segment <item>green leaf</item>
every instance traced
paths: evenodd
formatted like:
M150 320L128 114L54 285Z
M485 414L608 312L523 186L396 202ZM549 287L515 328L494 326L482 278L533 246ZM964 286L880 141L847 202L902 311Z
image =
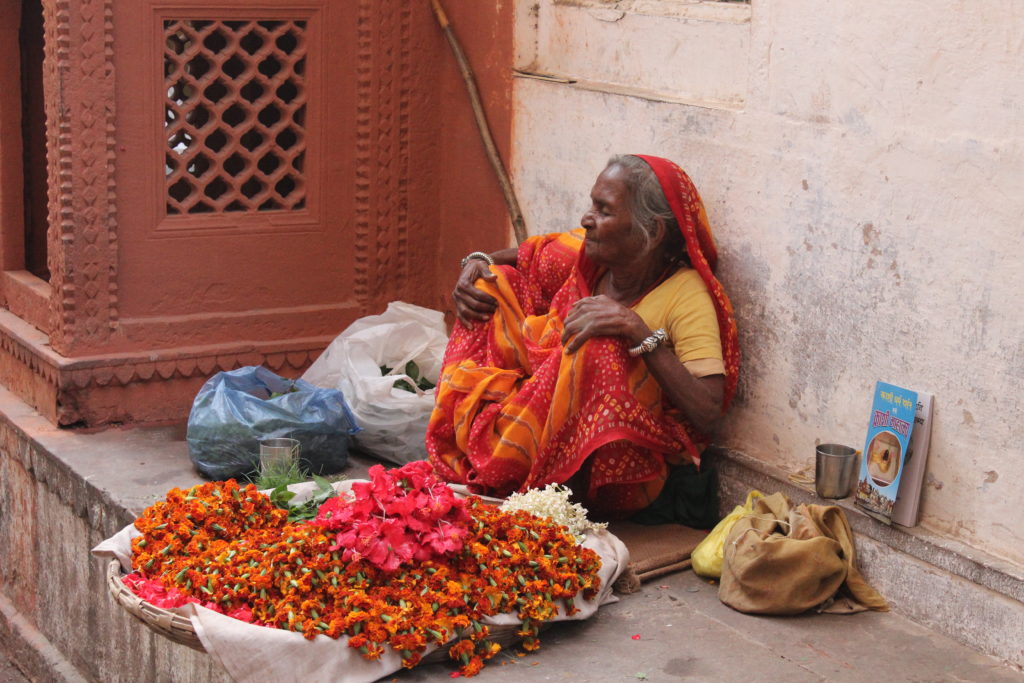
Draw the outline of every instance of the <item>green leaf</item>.
M394 383L394 387L400 389L407 391L411 393L415 393L415 390L411 384L407 381L403 379L404 380L398 380Z
M410 360L406 365L404 369L405 374L409 376L414 382L419 380L420 371L416 363Z
M295 497L295 493L288 490L286 484L282 484L272 490L270 498L276 507L283 509L288 509L290 500Z
M335 497L337 493L329 481L324 478L317 475L313 475L313 479L317 486L317 490L311 500L318 507L325 501L330 498Z
M289 522L294 522L303 521L315 518L321 505L330 498L337 496L337 493L329 480L321 476L313 474L312 478L317 487L313 496L304 502L287 507L289 514L288 518Z

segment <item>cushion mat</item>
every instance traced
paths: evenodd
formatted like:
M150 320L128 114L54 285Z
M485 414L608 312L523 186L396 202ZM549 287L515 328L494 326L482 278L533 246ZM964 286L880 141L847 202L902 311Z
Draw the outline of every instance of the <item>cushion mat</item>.
M631 593L639 590L640 584L655 578L690 567L690 556L693 550L708 533L704 531L677 524L644 525L626 521L616 521L609 524L609 531L620 539L629 550L630 559L625 571L615 584L616 591L620 593Z

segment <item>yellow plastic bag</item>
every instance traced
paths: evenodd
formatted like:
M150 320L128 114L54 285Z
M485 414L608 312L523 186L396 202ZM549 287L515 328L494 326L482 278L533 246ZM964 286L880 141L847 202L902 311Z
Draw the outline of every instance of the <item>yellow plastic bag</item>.
M757 498L763 498L764 494L756 490L751 490L748 494L744 505L738 506L717 524L708 535L691 553L692 568L696 574L706 578L720 578L722 573L724 546L725 541L734 524L744 515L752 512L753 501Z

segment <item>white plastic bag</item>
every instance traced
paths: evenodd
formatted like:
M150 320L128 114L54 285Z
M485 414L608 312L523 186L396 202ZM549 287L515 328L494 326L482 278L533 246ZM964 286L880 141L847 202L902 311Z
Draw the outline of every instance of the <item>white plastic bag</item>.
M403 302L391 302L384 314L359 318L341 333L303 375L303 379L317 386L340 389L348 402L362 430L355 435L356 445L377 457L399 465L426 458L425 433L434 404L434 390L409 392L393 385L402 378L415 388L416 382L401 372L409 361L414 361L423 377L436 384L440 373L447 337L442 313ZM381 376L380 366L395 368L390 375Z

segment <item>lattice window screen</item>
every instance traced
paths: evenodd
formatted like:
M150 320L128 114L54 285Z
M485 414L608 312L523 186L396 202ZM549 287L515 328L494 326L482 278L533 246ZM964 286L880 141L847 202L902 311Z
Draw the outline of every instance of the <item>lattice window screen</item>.
M164 22L165 109L167 214L193 214L301 209L306 205L306 187L304 182L306 93L304 79L306 50L305 21L219 21L173 20Z

